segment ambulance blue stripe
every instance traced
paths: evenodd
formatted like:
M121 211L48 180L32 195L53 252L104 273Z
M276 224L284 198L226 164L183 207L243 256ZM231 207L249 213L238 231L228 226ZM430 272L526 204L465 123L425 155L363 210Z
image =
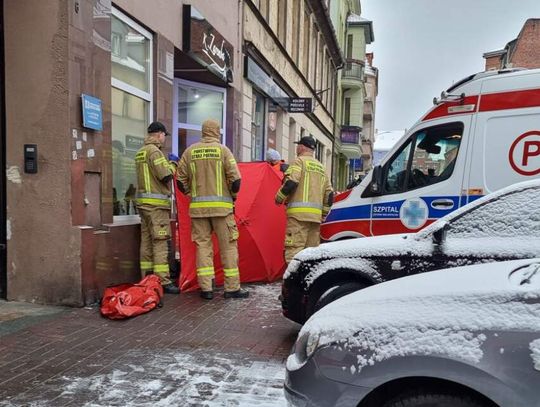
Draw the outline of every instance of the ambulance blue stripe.
M354 206L343 208L333 208L326 219L325 223L343 221L360 220L373 218L374 219L399 219L399 211L402 205L405 200L398 200L400 201L384 202L373 204L373 217L372 214L372 204ZM427 205L429 210L428 219L438 219L457 209L481 197L481 195L472 195L470 196L443 196L421 197ZM454 206L449 209L436 209L431 206L432 202L436 200L453 200Z

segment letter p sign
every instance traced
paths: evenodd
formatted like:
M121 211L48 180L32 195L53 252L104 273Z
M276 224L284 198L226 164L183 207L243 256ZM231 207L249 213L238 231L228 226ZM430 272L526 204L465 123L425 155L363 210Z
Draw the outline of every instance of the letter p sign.
M540 131L530 131L519 136L513 143L509 152L509 161L513 169L521 175L532 176L540 173Z

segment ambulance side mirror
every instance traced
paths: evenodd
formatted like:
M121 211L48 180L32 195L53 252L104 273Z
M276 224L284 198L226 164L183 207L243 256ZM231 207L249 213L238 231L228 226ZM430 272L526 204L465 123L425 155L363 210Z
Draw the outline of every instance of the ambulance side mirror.
M371 182L369 186L369 189L372 195L382 195L382 173L383 175L382 169L380 165L378 165L373 168L373 170Z

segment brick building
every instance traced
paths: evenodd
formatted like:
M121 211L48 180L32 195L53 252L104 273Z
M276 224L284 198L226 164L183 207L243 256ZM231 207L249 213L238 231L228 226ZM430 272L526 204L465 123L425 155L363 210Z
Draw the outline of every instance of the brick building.
M488 52L483 54L485 61L485 71L512 68L540 68L540 18L531 18L526 21L517 38L507 43L504 49Z

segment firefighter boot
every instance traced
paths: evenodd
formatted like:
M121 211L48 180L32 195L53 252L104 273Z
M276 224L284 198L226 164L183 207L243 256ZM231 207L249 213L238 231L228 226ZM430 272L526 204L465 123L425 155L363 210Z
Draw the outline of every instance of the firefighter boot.
M180 292L179 288L174 285L173 283L170 283L162 286L164 293L171 294L179 294Z
M239 290L233 291L225 291L224 294L224 298L234 298L238 299L245 298L249 297L249 291L248 291L241 288Z
M200 293L200 297L204 299L209 300L213 299L213 291L201 291Z

